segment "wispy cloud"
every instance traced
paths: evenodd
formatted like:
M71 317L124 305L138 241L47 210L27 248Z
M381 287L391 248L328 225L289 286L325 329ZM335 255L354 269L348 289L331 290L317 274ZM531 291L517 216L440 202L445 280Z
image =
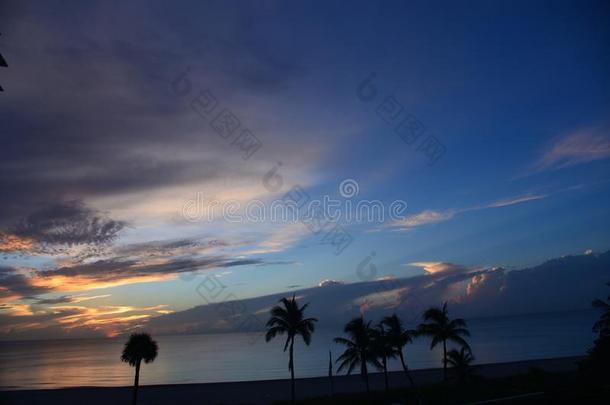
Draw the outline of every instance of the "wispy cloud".
M172 279L180 273L265 263L261 260L240 258L234 258L223 256L206 257L176 258L171 260L163 259L156 259L142 262L134 260L104 260L51 270L39 271L30 281L35 286L50 289L56 291L80 291L111 287L136 283L160 281Z
M438 210L440 211L430 210L426 210L390 224L393 228L401 230L410 230L422 226L447 221L452 219L458 215L466 212L505 207L542 199L549 197L552 194L534 193L527 194L500 199L486 204L458 209Z
M534 164L534 171L557 170L610 157L610 133L593 130L582 130L557 139L554 141Z
M260 243L254 249L244 252L247 254L260 254L281 252L293 246L310 233L308 229L301 223L292 223L294 224L281 225L281 228L273 233L266 239Z
M71 296L66 295L55 298L40 299L36 299L36 304L53 304L51 305L66 303L78 303L97 299L110 297L112 294L102 294L104 295L88 296L83 295Z
M402 220L394 222L393 225L394 226L400 227L405 229L409 229L424 225L445 221L451 219L455 214L455 212L450 210L446 211L440 211L426 210L420 213L407 217Z
M543 199L549 196L546 194L528 194L526 195L498 200L482 208L495 208L508 206L530 201Z

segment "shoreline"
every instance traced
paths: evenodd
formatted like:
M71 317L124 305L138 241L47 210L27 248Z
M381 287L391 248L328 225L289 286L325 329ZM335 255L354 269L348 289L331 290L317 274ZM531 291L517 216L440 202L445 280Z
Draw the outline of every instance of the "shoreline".
M290 399L290 379L278 379L274 380L156 385L145 385L140 387L138 405L184 404L195 403L218 404L267 404L273 401ZM84 403L91 405L114 403L130 403L132 386L114 387L91 387L9 390L0 391L0 404L14 405L27 404L42 404L46 405L59 404ZM495 378L526 373L533 367L552 372L571 371L577 368L576 362L584 357L577 356L498 363L481 364L475 366L479 375L490 378ZM330 393L330 385L328 377L296 378L297 398L301 399L322 396ZM364 385L359 374L349 375L333 375L334 393L351 393L363 391ZM440 381L442 377L442 368L412 370L411 372L417 384L427 384ZM403 371L388 372L390 386L397 387L407 385ZM370 373L371 390L383 390L383 373Z

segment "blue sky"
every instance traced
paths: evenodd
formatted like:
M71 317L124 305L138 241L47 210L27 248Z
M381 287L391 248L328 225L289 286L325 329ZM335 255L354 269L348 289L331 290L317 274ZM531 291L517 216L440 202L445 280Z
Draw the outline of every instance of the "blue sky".
M203 304L193 289L202 276L213 271L239 299L315 286L325 278L351 284L359 280L355 269L373 251L379 277L410 277L426 274L422 263L449 263L470 268L523 268L563 255L606 251L610 245L609 180L610 167L609 6L606 2L349 2L282 3L266 2L187 2L174 6L159 2L31 3L7 2L1 14L0 50L10 66L1 72L2 151L0 249L5 257L2 269L1 329L5 334L20 329L28 316L51 320L31 322L33 328L90 327L110 335L141 325L154 316ZM404 219L381 224L341 222L354 241L339 255L301 224L270 223L189 222L181 215L184 205L201 193L205 199L272 202L297 184L313 197L341 198L338 187L346 178L358 182L358 199L378 200L387 206L396 200L407 201ZM433 165L416 144L408 146L376 111L389 96L426 128L420 141L432 134L446 151ZM247 161L235 145L215 134L209 123L221 108L228 108L263 144ZM202 118L189 105L206 88L218 100L218 110ZM171 83L188 68L189 94L178 96ZM284 186L271 192L262 181L276 166ZM358 88L373 72L374 100L362 101Z

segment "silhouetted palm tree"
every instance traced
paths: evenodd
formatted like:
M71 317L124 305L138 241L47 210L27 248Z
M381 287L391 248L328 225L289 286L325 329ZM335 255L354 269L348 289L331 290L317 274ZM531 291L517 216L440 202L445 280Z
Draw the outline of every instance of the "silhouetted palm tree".
M387 360L390 358L395 358L397 354L394 348L390 343L389 339L383 324L379 323L376 328L373 329L373 340L374 350L376 355L381 361L381 369L384 374L384 381L385 391L389 390L388 374L387 367Z
M267 331L265 337L267 342L279 335L287 334L287 338L285 343L284 352L289 348L289 370L291 374L291 396L293 404L295 400L294 360L294 340L297 335L301 336L306 345L310 345L312 333L314 333L316 318L305 318L304 313L309 304L304 304L300 309L294 295L291 299L283 298L279 301L282 305L275 306L270 311L271 317L267 323Z
M373 343L374 333L369 323L365 322L361 316L353 319L345 325L344 331L350 338L336 337L333 342L346 346L344 353L335 362L340 363L338 371L340 371L347 367L347 374L350 374L356 366L360 366L361 370L361 374L366 384L367 394L370 390L368 376L367 363L371 364L380 369L383 367L377 359L377 354Z
M610 296L607 296L607 303L600 299L596 299L592 302L593 308L599 309L603 312L599 320L595 322L593 327L593 331L599 334L600 337L610 335ZM610 282L606 285L610 286Z
M595 340L593 348L589 349L587 357L580 363L581 370L586 373L586 377L589 381L593 381L602 383L606 383L610 368L610 295L605 302L599 299L595 299L592 303L594 307L603 311L600 319L596 321L593 327L593 331L599 334Z
M411 385L414 386L414 382L409 371L403 355L403 349L407 344L412 342L415 335L416 335L416 331L412 330L408 330L404 328L400 319L395 313L394 315L383 318L382 324L386 329L386 334L390 344L399 358L405 374Z
M447 360L448 364L455 370L458 382L464 382L473 374L474 368L470 365L474 361L474 357L472 354L470 348L462 347L459 351L455 349L450 350L447 354L448 359Z
M135 367L135 374L132 404L135 405L137 401L137 394L139 383L139 375L141 362L143 359L145 363L150 363L156 359L158 352L158 344L153 340L149 334L145 333L133 333L130 337L123 350L121 358L123 362L129 363L130 366Z
M437 308L431 308L425 311L423 315L424 323L420 324L418 328L418 334L432 337L430 349L433 349L439 343L443 343L443 374L445 381L447 378L447 341L451 341L456 343L463 347L470 348L464 337L469 337L470 333L466 328L466 322L459 318L451 320L448 315L447 305L446 301L441 309Z

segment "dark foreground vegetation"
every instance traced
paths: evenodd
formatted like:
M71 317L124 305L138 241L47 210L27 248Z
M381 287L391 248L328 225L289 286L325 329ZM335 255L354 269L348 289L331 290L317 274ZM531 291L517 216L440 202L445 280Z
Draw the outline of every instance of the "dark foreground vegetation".
M379 326L381 334L371 334L370 323L365 324L363 319L356 319L346 325L345 332L361 338L354 340L368 343L358 345L344 338L348 349L338 360L345 360L353 346L362 349L354 351L361 356L352 355L348 375L356 364L362 367L361 375L366 382L366 393L339 394L298 401L294 401L294 390L292 403L307 404L473 404L485 403L502 404L564 404L583 404L610 403L610 314L610 295L606 300L596 299L592 305L603 313L593 327L597 337L587 355L579 364L578 370L567 372L548 372L538 369L530 369L529 373L499 378L485 378L477 373L477 367L472 365L473 356L469 344L460 336L470 336L462 319L451 320L448 316L446 303L442 309L432 308L424 312L424 320L428 322L420 325L417 332L404 331L405 336L423 335L432 336L431 348L443 342L443 382L418 385L409 377L410 385L391 389L388 385L385 357L401 354L404 344L396 345L392 338L391 328L384 328L384 322ZM369 362L386 374L384 391L369 391L367 366ZM461 349L447 352L445 343L448 339L460 344ZM383 359L383 364L379 364L378 358ZM352 327L358 322L359 328ZM361 329L361 333L352 333Z
M477 377L467 382L459 383L455 381L433 383L421 386L418 393L415 389L404 387L378 391L371 391L369 395L365 393L349 394L338 394L304 400L296 401L297 404L347 404L469 404L480 403L503 404L561 404L565 403L578 404L607 404L610 397L610 383L597 380L593 380L581 371L553 373L531 368L529 373L499 378L487 378ZM276 405L289 404L290 401L275 402Z

